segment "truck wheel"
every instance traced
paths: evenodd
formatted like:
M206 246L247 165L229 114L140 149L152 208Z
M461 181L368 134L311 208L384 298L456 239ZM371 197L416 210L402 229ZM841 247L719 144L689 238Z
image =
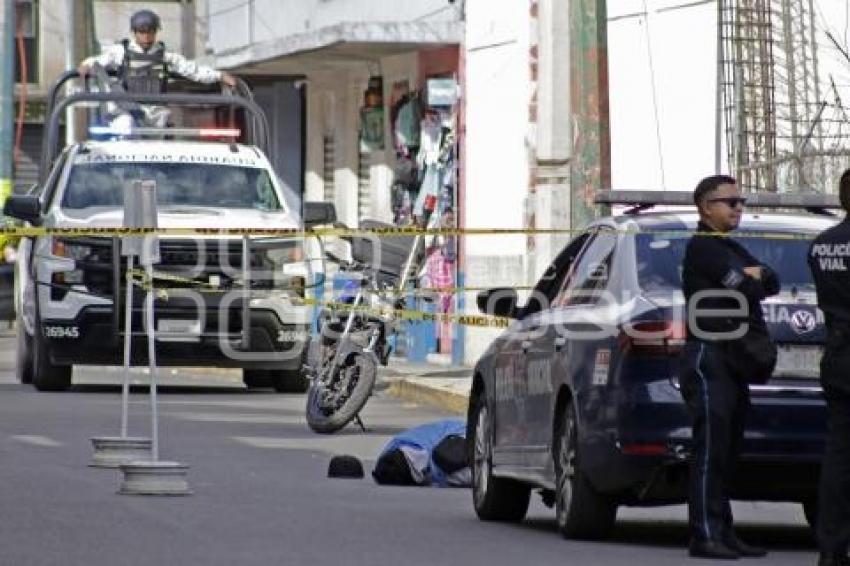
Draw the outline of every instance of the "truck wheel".
M284 393L305 393L309 388L310 382L303 368L307 361L307 353L308 349L305 345L302 350L300 365L297 369L283 370L272 370L268 373L271 375L271 385L277 392Z
M310 382L304 374L302 369L296 370L272 370L269 372L271 376L271 384L276 391L282 393L304 393L309 389Z
M803 509L806 520L812 530L816 529L818 513L818 503L817 496L812 496L802 502Z
M606 538L612 529L616 519L617 506L615 502L596 491L579 467L578 428L574 408L571 403L566 409L556 435L555 458L556 486L556 515L558 529L565 538L595 540Z
M270 372L266 370L248 369L243 369L243 382L249 389L269 387L271 384L271 379Z
M41 331L41 325L38 316L36 316L35 332L32 343L33 348L32 361L32 382L37 391L65 391L71 386L72 366L68 365L55 365L50 361L48 344Z
M512 479L495 477L492 473L492 433L490 413L484 394L482 392L475 400L469 424L470 429L467 436L470 444L470 457L472 477L472 487L474 508L480 520L493 521L520 522L525 516L530 502L530 487Z
M16 314L16 362L15 373L17 381L23 384L28 384L32 383L33 375L33 353L30 345L32 338L28 335L20 313Z

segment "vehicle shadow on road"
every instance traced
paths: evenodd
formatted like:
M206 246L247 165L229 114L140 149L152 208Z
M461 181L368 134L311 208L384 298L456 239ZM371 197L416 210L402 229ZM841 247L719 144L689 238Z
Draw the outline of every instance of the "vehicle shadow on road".
M246 391L244 387L240 386L219 386L211 387L192 385L160 385L157 386L157 392L163 394L180 394L231 395L236 393L248 395L267 394L278 394L271 391L266 392L250 391ZM121 386L108 384L83 384L72 386L69 391L77 393L106 393L110 394L121 393ZM149 394L149 386L145 384L135 384L130 386L130 390L131 394Z
M685 548L689 540L687 523L680 521L651 521L626 519L618 520L610 537L603 542L607 544L617 544L652 547ZM808 551L818 548L812 531L807 526L741 523L736 525L735 529L738 535L748 543L763 546L769 550L798 551ZM557 529L554 519L532 518L521 523L523 527L538 531L549 531L555 533Z

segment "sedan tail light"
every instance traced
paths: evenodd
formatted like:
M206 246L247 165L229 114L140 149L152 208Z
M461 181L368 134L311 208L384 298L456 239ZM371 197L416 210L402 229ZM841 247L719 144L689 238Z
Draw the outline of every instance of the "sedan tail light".
M674 356L679 354L685 344L686 328L684 321L670 320L653 320L651 321L636 321L623 326L619 338L622 351L628 351L638 355Z

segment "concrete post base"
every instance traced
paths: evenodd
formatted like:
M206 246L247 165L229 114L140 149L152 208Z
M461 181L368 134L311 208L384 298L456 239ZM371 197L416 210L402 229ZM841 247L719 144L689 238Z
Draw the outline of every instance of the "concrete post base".
M151 459L152 442L150 438L136 437L93 437L91 439L94 449L94 453L89 466L104 468L118 468L121 464L136 461L142 461Z
M120 468L124 474L124 479L118 492L119 494L134 495L160 495L179 496L191 494L186 476L189 466L175 462L164 462L136 461L130 463L122 464Z

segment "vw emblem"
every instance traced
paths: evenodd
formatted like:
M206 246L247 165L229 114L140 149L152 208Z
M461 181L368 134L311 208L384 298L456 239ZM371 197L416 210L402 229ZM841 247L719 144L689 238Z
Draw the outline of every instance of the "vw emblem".
M791 316L790 322L793 330L799 334L802 334L810 332L816 328L816 318L812 312L805 310L796 310Z

